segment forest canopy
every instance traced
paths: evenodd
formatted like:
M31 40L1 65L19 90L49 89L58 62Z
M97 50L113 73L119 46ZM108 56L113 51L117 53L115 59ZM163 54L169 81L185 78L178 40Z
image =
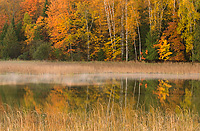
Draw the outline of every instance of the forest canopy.
M130 61L128 60L143 61L200 61L200 1L198 0L6 0L0 0L0 59L44 60L77 61Z

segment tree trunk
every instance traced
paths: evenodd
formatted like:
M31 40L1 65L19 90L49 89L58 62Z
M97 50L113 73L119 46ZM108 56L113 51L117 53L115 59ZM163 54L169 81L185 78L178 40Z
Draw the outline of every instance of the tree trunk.
M134 44L135 56L135 61L137 61L137 51L135 39L135 35L134 37Z
M106 3L106 0L104 0L104 6L106 14L108 27L110 38L112 44L113 44L112 35L112 29L110 19L110 15L108 7Z
M135 17L136 23L137 24L138 36L139 37L139 59L141 61L141 52L142 52L142 47L141 47L141 36L140 36L140 27L139 27L139 23L137 17ZM133 10L133 12L135 15L136 16L136 14L134 10L134 9L132 4L132 10ZM134 41L136 40L134 39ZM134 45L134 46L136 46ZM138 60L136 59L136 60ZM134 43L135 44L135 43ZM136 48L135 48L136 49Z
M106 0L104 0L104 4L107 20L109 33L111 41L112 51L112 55L113 55L112 59L116 57L115 54L115 44L116 38L115 25L114 12L114 0L111 1L113 2L111 5L108 1L107 3Z
M176 4L176 0L174 0L174 2L173 7L174 5L173 12L173 23L174 21L175 10Z
M125 10L126 24L126 63L128 60L128 50L129 52L128 47L128 23L127 18L128 20L128 16L127 12L128 14L127 9L127 0L126 1L125 6Z
M114 10L115 8L114 4L114 0L113 1L112 6L111 10L112 10L111 14L112 18L111 16L112 20L111 18L112 22L113 31L114 35L113 33L113 40L114 38L113 43L114 41L113 46L113 56L115 60L116 56L115 54L116 48L116 37L115 24L115 14Z
M152 18L151 14L152 16L151 11L152 13L151 9L151 5L150 0L148 0L149 4L149 21L150 27L150 31L151 33L152 24L151 26L152 22L151 20Z
M124 2L123 4L121 0L122 11L121 20L121 58L123 61L124 57L123 59L124 55Z
M89 38L90 37L89 34L89 28L87 14L87 9L85 12L86 25L87 33L87 50L88 48L87 53L87 61L91 60L90 59L89 55L90 55L89 51L90 47Z

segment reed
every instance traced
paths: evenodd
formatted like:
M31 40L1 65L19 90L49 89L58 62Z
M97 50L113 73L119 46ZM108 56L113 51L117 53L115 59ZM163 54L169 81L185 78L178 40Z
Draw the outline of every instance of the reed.
M5 110L1 108L0 121L0 130L12 130L29 131L38 130L42 131L44 130L48 131L59 130L64 130L91 131L99 131L112 130L121 131L125 130L144 131L152 131L150 130L158 131L162 130L169 131L173 130L182 131L182 130L187 131L200 130L199 118L198 114L188 111L183 110L178 113L172 111L168 112L165 112L160 109L151 108L151 109L148 113L143 109L133 109L130 107L122 108L117 105L112 106L108 111L106 105L99 104L93 108L89 111L75 112L53 112L39 113L35 111L28 111L16 109L12 109L10 108Z
M181 74L200 73L200 64L198 63L174 63L170 62L164 63L155 63L133 62L57 62L25 61L0 61L0 74L7 73L12 73L33 74L61 74L82 73L154 73Z

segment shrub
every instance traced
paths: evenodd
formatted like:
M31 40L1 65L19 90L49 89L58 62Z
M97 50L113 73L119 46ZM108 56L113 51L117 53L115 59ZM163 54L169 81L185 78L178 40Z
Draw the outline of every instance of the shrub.
M21 55L18 57L18 59L23 60L30 60L30 55L28 51L26 52L25 52Z

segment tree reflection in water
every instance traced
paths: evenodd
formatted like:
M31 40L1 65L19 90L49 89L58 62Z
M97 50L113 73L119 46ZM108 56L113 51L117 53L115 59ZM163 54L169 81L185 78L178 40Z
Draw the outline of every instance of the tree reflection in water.
M109 115L110 110L114 110L115 107L118 106L123 110L128 107L135 109L142 107L147 111L152 107L156 108L158 107L164 110L169 109L176 111L180 108L183 109L191 109L196 111L200 111L199 95L200 91L199 87L200 81L192 80L134 80L126 78L124 79L112 79L106 80L105 84L100 85L68 86L56 84L57 85L49 84L38 84L16 85L5 85L0 87L0 104L2 105L6 103L12 107L23 108L27 110L34 110L38 112L46 112L50 113L55 112L74 112L85 111L87 112L91 110L95 107L100 103L107 106L107 115Z

